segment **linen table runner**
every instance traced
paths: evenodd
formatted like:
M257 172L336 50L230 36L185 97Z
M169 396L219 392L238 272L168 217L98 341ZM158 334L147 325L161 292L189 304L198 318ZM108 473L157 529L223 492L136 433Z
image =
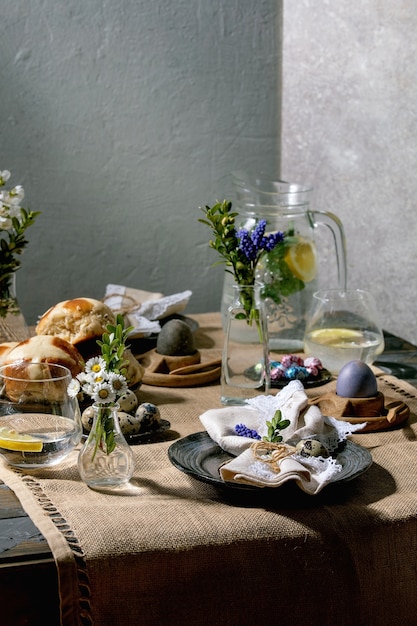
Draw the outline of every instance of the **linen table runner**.
M131 484L115 495L92 491L79 479L75 450L66 463L50 469L22 473L0 465L0 478L17 494L25 510L47 539L56 562L59 576L63 626L86 624L173 624L256 624L264 621L270 582L275 571L281 586L277 623L293 623L296 607L315 605L315 617L342 626L353 623L380 626L395 618L394 624L407 624L410 614L417 615L415 556L417 545L417 390L407 383L383 374L378 380L381 393L407 402L412 415L402 428L353 436L352 440L370 449L374 463L368 471L342 488L325 490L317 497L278 488L272 499L224 492L184 474L171 465L166 452L175 439L203 430L198 416L207 409L220 407L220 385L180 389L143 386L139 391L140 400L158 404L162 418L170 421L172 427L155 443L133 446L135 469ZM198 348L218 349L222 336L218 314L199 316ZM310 397L330 391L335 382L307 391ZM228 621L227 611L232 611L233 619Z

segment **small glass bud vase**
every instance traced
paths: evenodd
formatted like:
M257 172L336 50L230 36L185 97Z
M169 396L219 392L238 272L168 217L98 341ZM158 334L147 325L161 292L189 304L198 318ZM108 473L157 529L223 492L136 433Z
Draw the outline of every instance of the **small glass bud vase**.
M29 338L30 334L28 327L19 305L16 294L16 275L12 274L7 280L0 280L0 343L9 342L19 342Z
M270 373L268 347L268 341L267 320L260 294L261 285L233 285L234 295L232 304L227 308L225 328L225 335L222 359L221 392L221 402L226 405L233 404L245 404L246 400L262 393L268 393L270 388Z
M78 470L83 481L91 488L115 487L128 483L133 474L134 466L134 460L132 450L122 434L117 413L120 407L117 403L110 405L93 403L94 415L94 421L89 435L79 454L78 461Z

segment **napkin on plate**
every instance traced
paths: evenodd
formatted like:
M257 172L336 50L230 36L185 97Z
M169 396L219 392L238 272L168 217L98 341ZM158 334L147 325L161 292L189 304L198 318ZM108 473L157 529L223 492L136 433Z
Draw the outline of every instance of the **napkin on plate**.
M190 290L164 297L162 294L148 292L119 285L109 284L106 288L104 302L116 313L121 313L125 316L127 323L133 327L129 337L145 337L150 335L159 333L161 329L160 320L176 313L180 313L185 309L192 294Z
M309 406L307 396L301 381L293 380L275 396L259 396L249 400L247 405L208 410L199 417L211 438L223 449L236 457L222 465L219 471L223 480L263 487L278 487L288 480L294 480L302 490L311 495L317 494L326 485L331 482L342 467L334 457L304 457L295 453L278 461L279 471L273 471L270 464L255 457L252 445L256 440L236 435L234 426L242 423L250 429L256 430L261 437L267 434L266 420L271 420L277 409L281 410L283 419L289 419L290 425L281 432L284 443L294 447L301 439L312 437L318 440L326 447L330 454L335 451L346 438L355 431L363 428L363 424L353 425L323 415L317 406Z

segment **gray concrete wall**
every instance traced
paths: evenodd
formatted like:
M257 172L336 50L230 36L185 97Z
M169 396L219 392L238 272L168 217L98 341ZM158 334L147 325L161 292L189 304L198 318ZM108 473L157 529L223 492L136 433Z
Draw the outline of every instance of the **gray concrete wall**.
M311 182L315 188L314 207L337 213L344 223L347 238L349 286L369 288L376 296L384 327L417 343L416 295L417 235L417 82L417 12L414 0L364 0L360 2L317 0L285 0L284 5L283 40L282 176L287 179Z
M369 287L376 295L385 327L417 343L415 284L417 214L416 59L417 14L413 0L365 0L361 3L299 0L175 0L29 0L3 0L0 24L0 168L12 170L14 182L25 185L29 207L42 210L42 217L29 233L30 243L17 279L21 303L29 322L59 299L84 295L100 298L108 281L168 294L191 288L190 313L219 308L223 271L210 267L216 256L207 246L209 234L198 222L198 206L227 195L227 173L240 167L279 172L279 143L282 129L282 178L314 184L314 207L335 212L344 222L347 237L349 286ZM280 130L281 40L282 3L283 10L282 73L282 126Z
M198 222L198 206L223 198L228 187L225 176L235 168L279 168L280 33L281 3L271 0L81 0L3 0L1 8L0 31L0 169L11 169L14 183L25 186L28 206L43 213L28 234L29 242L18 277L19 300L29 323L59 300L81 296L102 297L107 282L170 294L189 289L194 292L188 309L192 313L220 308L222 270L210 268L217 257L208 247L209 231Z

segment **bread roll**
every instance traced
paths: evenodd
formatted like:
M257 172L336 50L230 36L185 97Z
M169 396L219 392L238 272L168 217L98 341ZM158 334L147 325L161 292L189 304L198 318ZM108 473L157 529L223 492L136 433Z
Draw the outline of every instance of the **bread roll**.
M4 364L6 358L11 349L17 346L19 342L5 342L0 344L0 366Z
M90 298L78 298L60 302L52 307L42 315L36 327L36 335L50 335L61 338L74 345L78 343L101 337L106 330L107 324L116 324L116 318L114 313L107 305L100 301Z
M83 358L75 346L64 340L59 337L54 337L45 335L32 337L19 343L8 351L2 360L2 365L7 365L17 361L21 361L33 363L51 363L65 366L69 369L73 377L74 377L84 369L85 364Z

